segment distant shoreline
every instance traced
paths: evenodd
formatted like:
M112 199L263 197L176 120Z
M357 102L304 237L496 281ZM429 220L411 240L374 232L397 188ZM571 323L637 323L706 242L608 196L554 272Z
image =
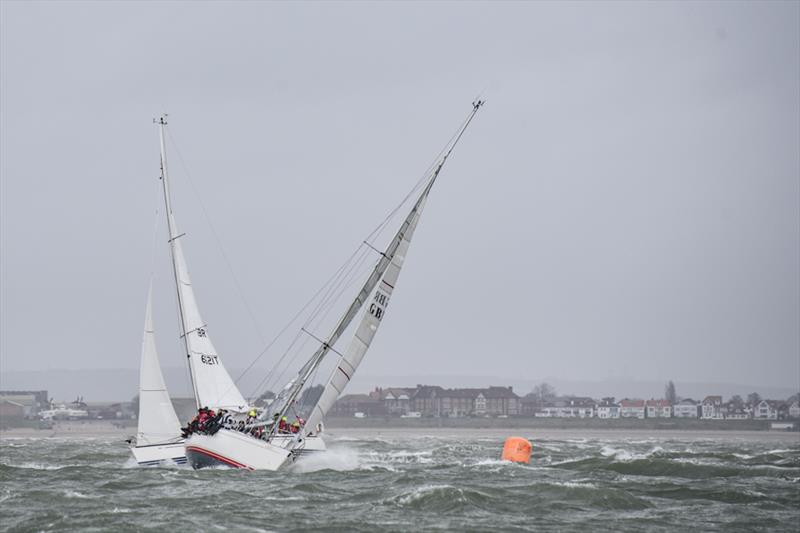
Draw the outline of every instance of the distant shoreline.
M537 429L587 429L612 431L617 430L676 431L776 431L771 429L772 420L714 420L679 418L655 418L637 419L633 418L615 419L585 418L552 418L520 417L498 418L401 418L394 417L345 418L326 418L325 425L329 428L347 428L351 429L374 428L447 428L492 429L524 428ZM799 422L795 421L796 428Z
M421 433L440 434L479 433L489 435L519 433L544 435L571 435L565 438L579 438L583 436L607 436L612 437L616 434L667 437L671 435L691 434L696 437L746 434L753 438L766 437L800 441L800 431L770 430L771 421L753 420L641 419L569 419L520 417L510 418L429 418L412 419L372 417L360 419L352 418L331 418L325 421L326 432L332 435L356 433L370 434L406 432L417 436ZM73 439L109 437L123 440L136 433L135 421L122 421L115 423L108 421L58 421L51 429L38 429L29 427L7 428L0 429L0 439L27 438L47 438Z

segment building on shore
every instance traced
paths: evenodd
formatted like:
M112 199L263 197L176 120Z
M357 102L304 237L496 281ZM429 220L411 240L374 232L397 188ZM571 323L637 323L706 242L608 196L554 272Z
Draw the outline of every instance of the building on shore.
M753 413L753 419L777 420L779 408L778 402L771 400L762 400L754 406Z
M614 401L614 398L608 397L610 398L605 398L596 405L596 412L597 418L604 419L616 419L620 418L620 405Z
M534 416L548 418L591 418L595 416L596 403L593 399L586 397L563 397L556 398L546 403L535 412Z
M667 399L651 399L646 402L646 418L672 418L672 405Z
M701 402L701 419L724 419L722 397L718 395L709 395Z
M630 399L626 398L620 401L620 418L633 418L644 419L646 415L645 401L641 399Z
M391 387L387 388L376 388L367 395L350 394L344 396L338 400L332 411L334 416L353 416L357 411L365 416L402 416L417 413L421 416L432 417L495 416L515 416L520 414L520 399L513 391L512 387L491 386L487 388L465 388L447 389L434 385L418 385L414 388Z
M686 398L676 402L673 408L674 417L679 418L698 418L700 414L700 405L692 399Z
M46 390L32 391L9 391L0 391L0 402L4 402L6 407L0 410L0 417L6 412L13 413L15 417L19 407L22 411L22 418L30 419L38 417L39 412L49 408L48 392Z

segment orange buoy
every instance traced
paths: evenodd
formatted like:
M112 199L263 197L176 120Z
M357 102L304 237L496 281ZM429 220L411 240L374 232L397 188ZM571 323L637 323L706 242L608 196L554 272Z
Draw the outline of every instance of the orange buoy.
M524 438L520 437L509 437L505 442L502 455L502 459L514 462L530 463L530 459L532 454L532 446L531 442Z

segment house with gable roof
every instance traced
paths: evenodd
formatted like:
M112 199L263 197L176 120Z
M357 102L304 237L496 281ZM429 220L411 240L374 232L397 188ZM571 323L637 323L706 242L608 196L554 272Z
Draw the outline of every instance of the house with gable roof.
M798 419L800 418L800 400L796 400L789 404L787 410L787 414L789 418Z
M419 412L426 416L441 416L442 412L440 399L444 393L444 388L434 385L418 385L413 392L410 399L411 411Z
M645 418L645 414L646 410L645 405L645 401L640 399L631 399L625 398L619 402L620 408L620 418L637 418L641 419Z
M646 418L672 418L672 405L667 399L651 399L646 402Z
M762 400L753 407L753 418L758 419L777 420L778 416L778 402L771 400Z
M708 396L702 401L701 408L701 418L706 419L724 419L722 396L716 395Z
M389 388L380 390L381 398L384 403L387 413L395 415L402 415L407 414L410 410L411 399L412 390L401 388Z

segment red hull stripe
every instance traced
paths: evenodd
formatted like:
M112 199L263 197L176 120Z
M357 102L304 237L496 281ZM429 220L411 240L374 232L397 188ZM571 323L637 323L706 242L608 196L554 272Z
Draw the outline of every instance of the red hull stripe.
M231 459L227 458L216 453L196 446L186 446L186 450L194 451L208 456L234 467L243 469L254 470L254 469L248 466Z

